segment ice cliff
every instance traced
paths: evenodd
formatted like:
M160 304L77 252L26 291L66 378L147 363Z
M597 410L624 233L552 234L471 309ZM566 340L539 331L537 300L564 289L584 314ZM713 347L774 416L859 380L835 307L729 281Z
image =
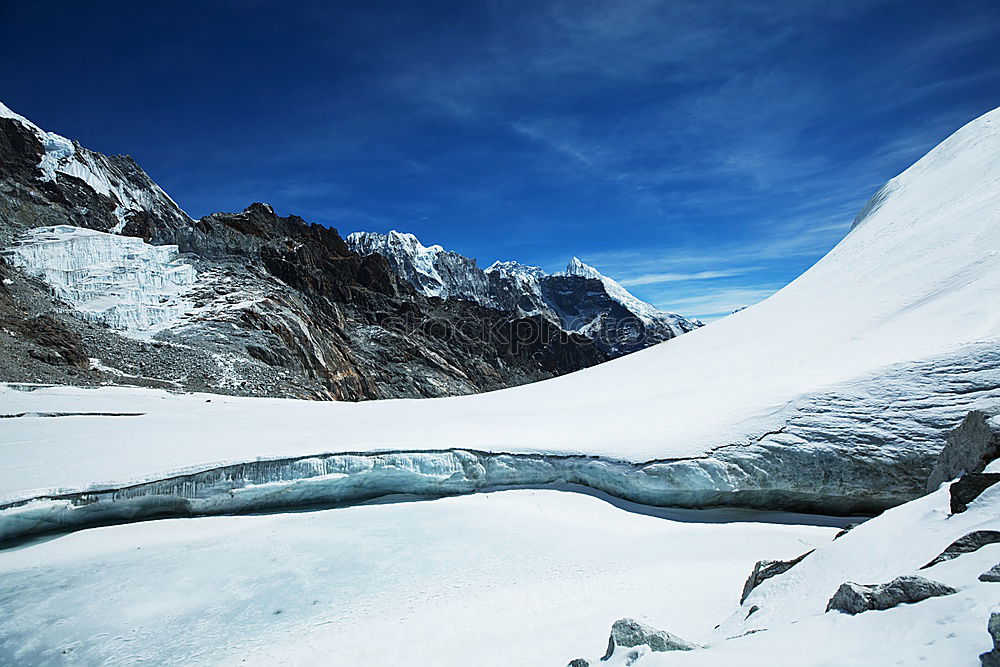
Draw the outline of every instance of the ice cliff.
M41 279L64 301L86 318L129 333L150 333L169 325L191 310L191 303L184 300L183 294L197 279L197 273L192 265L178 258L177 245L150 245L141 239L67 226L33 228L3 253L10 263Z

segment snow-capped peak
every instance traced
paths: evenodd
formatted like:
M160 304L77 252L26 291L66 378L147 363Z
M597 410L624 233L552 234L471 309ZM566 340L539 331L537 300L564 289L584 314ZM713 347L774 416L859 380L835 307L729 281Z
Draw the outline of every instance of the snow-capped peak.
M650 304L637 298L619 283L574 256L569 262L566 269L560 275L576 276L600 281L611 298L630 311L647 325L655 323L669 325L676 335L689 331L702 324L696 320L689 320L677 314L661 310Z
M586 278L603 280L607 278L594 268L583 262L577 256L572 257L563 273L565 275L574 275Z
M537 266L526 265L516 261L496 261L484 271L488 274L494 274L500 277L522 282L536 281L546 276L546 272Z
M426 295L444 298L453 295L455 291L438 270L438 265L443 256L454 254L446 252L440 245L424 246L415 235L392 230L385 234L370 232L355 232L348 235L346 241L351 249L361 255L379 254L385 257L396 273L410 282L417 290Z
M53 132L49 133L0 102L0 117L17 121L34 133L42 145L44 152L38 165L40 171L39 180L46 182L55 182L57 172L79 179L96 192L112 200L117 223L107 232L120 233L124 230L129 212L149 211L155 208L166 209L169 218L178 218L180 222L187 223L190 219L176 203L156 184L140 171L141 176L147 180L145 187L135 187L127 174L123 173L120 161L85 149L69 139Z

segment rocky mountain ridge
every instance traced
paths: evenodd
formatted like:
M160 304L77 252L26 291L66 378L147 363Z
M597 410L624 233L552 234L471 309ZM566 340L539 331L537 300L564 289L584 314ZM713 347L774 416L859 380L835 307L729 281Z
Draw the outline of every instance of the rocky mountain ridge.
M471 302L427 297L396 276L381 256L362 257L350 250L336 231L292 216L280 217L267 204L253 204L242 212L212 214L195 222L127 156L105 156L43 129L0 105L0 247L7 248L0 256L0 373L8 381L85 384L125 384L240 394L349 400L456 395L498 389L570 372L607 360L607 355L583 336L564 331L544 317L519 315ZM163 284L182 274L184 278L166 295Z
M701 322L661 310L635 297L621 285L573 256L564 271L549 275L539 267L525 265L514 261L496 262L485 270L479 269L476 260L444 249L439 245L425 246L413 235L392 230L386 234L355 232L346 238L349 248L362 255L378 254L383 256L395 272L425 295L474 301L488 307L515 312L521 316L542 316L565 330L585 336L613 358L668 340L701 326Z

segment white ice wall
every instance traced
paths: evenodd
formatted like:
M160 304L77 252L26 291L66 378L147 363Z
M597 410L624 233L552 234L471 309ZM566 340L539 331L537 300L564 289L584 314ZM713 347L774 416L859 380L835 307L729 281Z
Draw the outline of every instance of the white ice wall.
M30 230L5 253L11 263L44 280L60 298L68 303L86 319L101 322L115 329L132 333L146 333L162 329L191 309L192 304L182 298L183 292L198 279L194 267L178 258L177 247L172 245L153 246L138 238L126 237L69 226L55 226Z

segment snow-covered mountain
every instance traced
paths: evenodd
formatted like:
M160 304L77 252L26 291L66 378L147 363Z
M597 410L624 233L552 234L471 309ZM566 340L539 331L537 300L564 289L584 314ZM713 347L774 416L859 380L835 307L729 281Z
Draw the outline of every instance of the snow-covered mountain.
M0 215L7 222L31 217L36 227L52 225L71 219L80 226L98 230L148 238L190 225L192 219L128 156L108 156L86 149L76 142L55 133L46 131L0 103L0 121L9 120L0 129L0 154L4 155L0 175L9 179L11 185L27 191L39 189L49 197L27 197L16 191L7 191L8 197L0 197ZM11 242L11 228L0 229L0 246Z
M335 230L307 223L296 216L280 217L266 204L253 204L239 213L216 213L194 222L127 156L105 156L48 131L0 104L0 380L87 384L127 384L252 395L347 399L443 396L498 389L577 370L607 360L607 354L582 336L566 335L551 321L481 306L474 301L442 301L426 297L394 274L380 254L362 258L348 248ZM439 267L445 273L467 274L462 265Z
M675 337L701 326L701 322L661 310L635 297L618 283L573 257L565 271L550 275L538 267L524 265L514 261L497 262L484 270L479 269L475 260L444 249L440 245L423 246L414 235L391 231L387 234L355 231L345 239L352 249L362 255L377 253L385 257L395 272L427 296L472 300L487 307L514 311L523 316L543 316L568 331L586 335L614 358Z

